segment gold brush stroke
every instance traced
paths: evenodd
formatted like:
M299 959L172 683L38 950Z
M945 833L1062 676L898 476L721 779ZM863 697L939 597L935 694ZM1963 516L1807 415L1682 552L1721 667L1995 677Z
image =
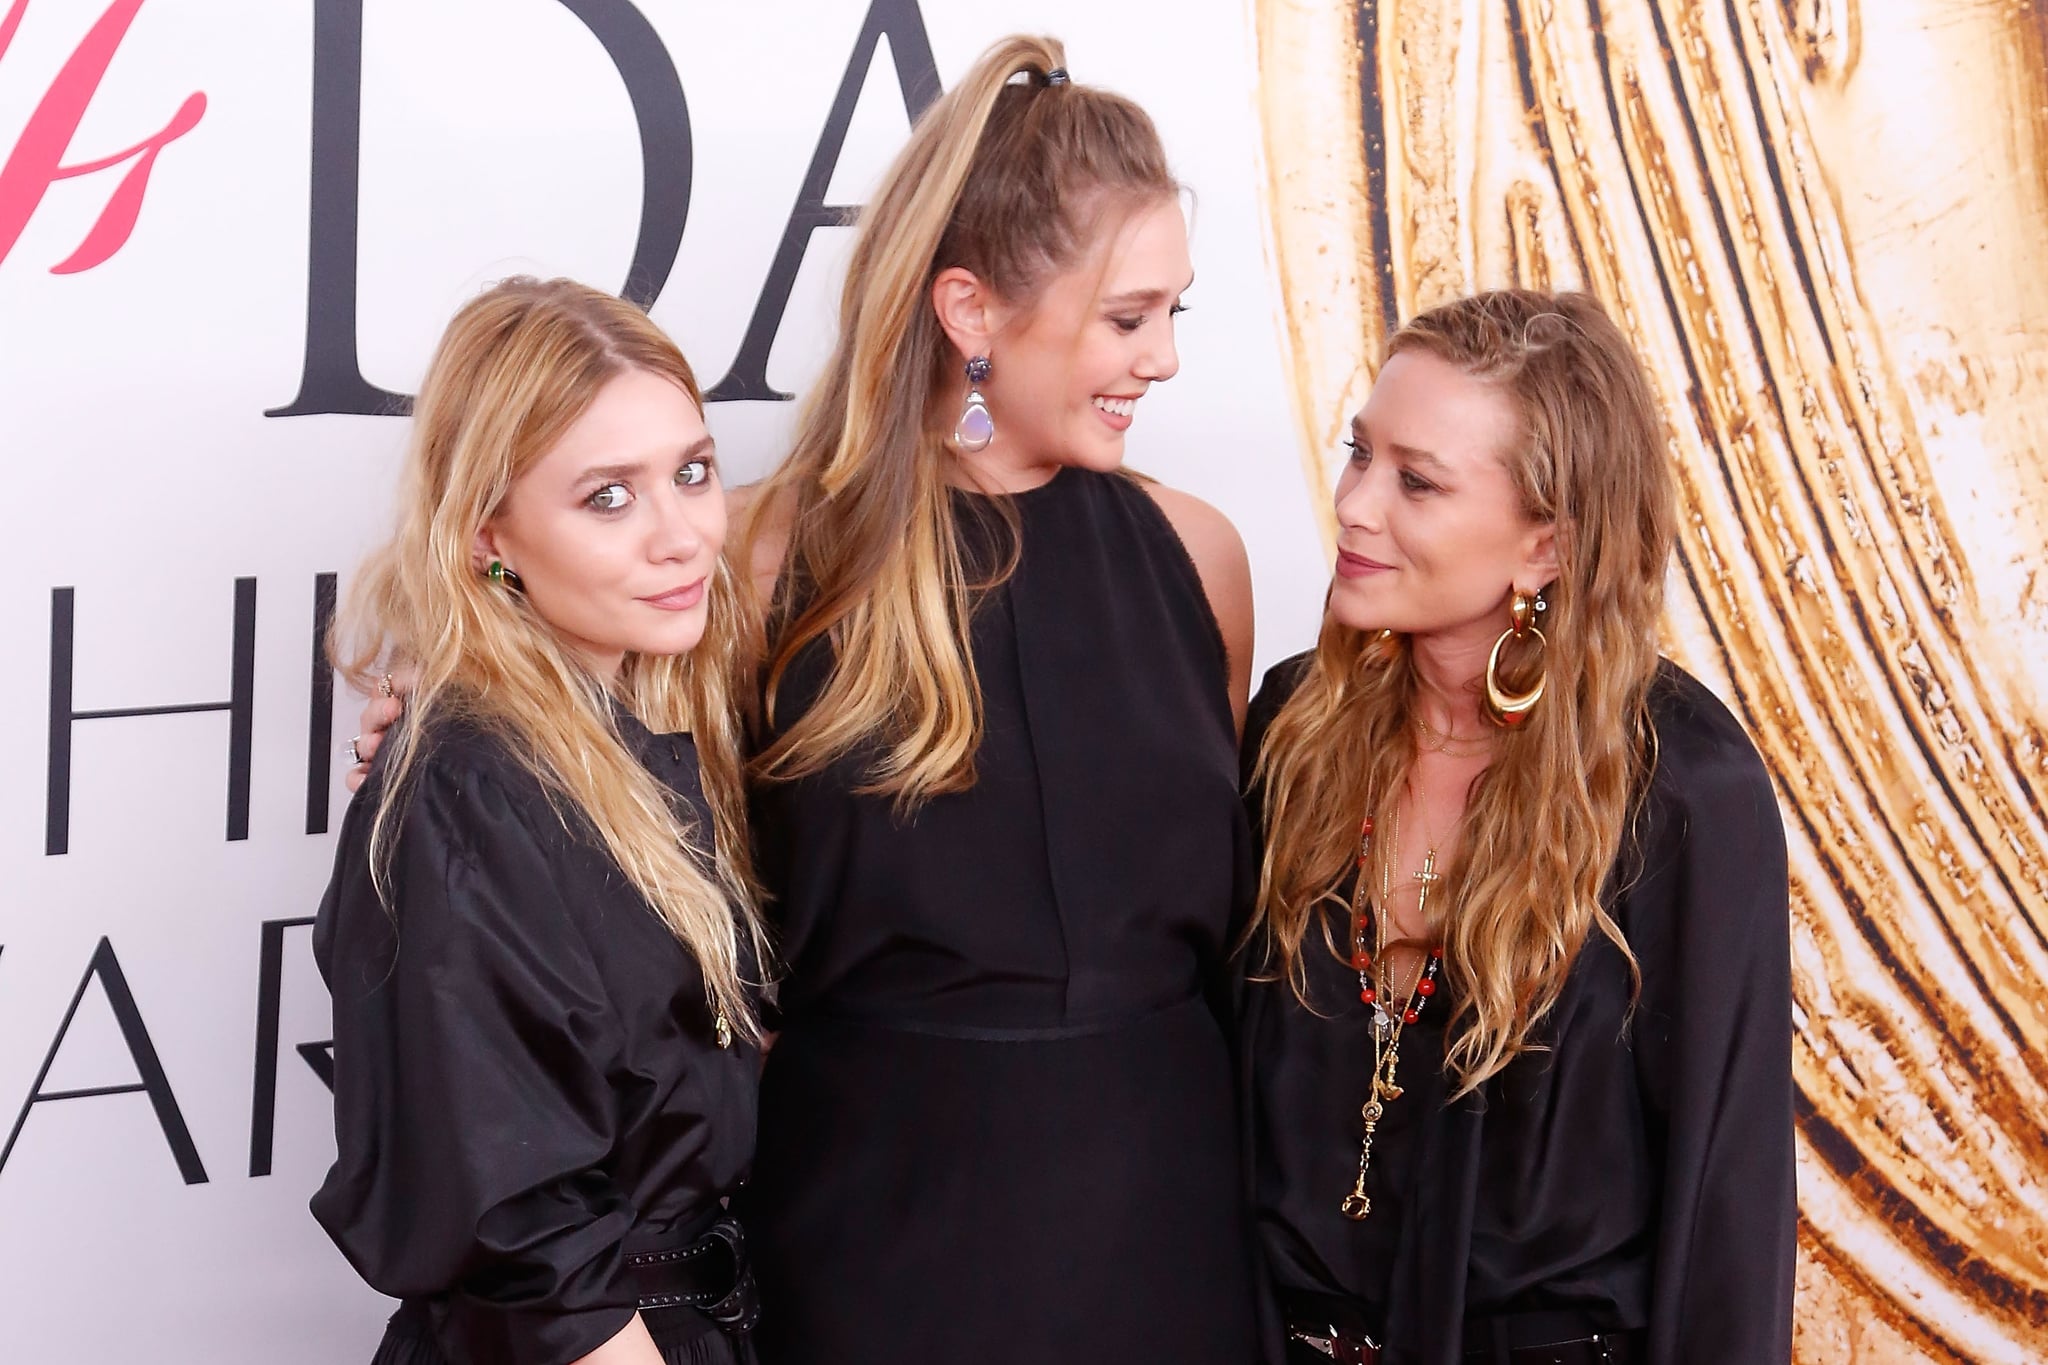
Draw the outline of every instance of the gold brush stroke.
M1666 647L1733 703L1775 771L1792 846L1802 1211L1797 1358L1807 1363L2048 1360L2048 590L2048 241L2048 1L1790 0L1255 0L1268 205L1308 486L1321 508L1342 429L1375 369L1390 311L1402 317L1475 287L1588 287L1605 299L1657 377L1685 508Z

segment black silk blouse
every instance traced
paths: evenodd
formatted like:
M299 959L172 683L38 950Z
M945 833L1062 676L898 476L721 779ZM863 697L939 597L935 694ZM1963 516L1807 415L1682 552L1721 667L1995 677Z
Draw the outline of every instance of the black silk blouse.
M1645 1329L1652 1365L1762 1365L1789 1360L1795 1221L1788 874L1783 832L1771 782L1754 747L1722 703L1668 662L1651 691L1658 755L1631 853L1607 903L1643 971L1635 1005L1626 960L1604 936L1590 937L1543 1032L1549 1051L1524 1054L1472 1096L1453 1102L1441 1068L1449 1000L1442 991L1404 1037L1397 1080L1404 1089L1379 1127L1368 1185L1373 1212L1359 1224L1338 1211L1355 1177L1373 1050L1356 974L1326 951L1313 927L1306 946L1312 1013L1284 983L1252 983L1243 1026L1260 1237L1279 1315L1373 1332L1395 1365L1449 1365L1474 1348L1536 1345L1602 1330ZM1299 681L1306 655L1275 668L1252 706L1248 755Z
M589 1353L627 1325L636 1308L618 1278L627 1244L687 1233L717 1217L721 1199L743 1179L755 1144L757 1054L740 1040L720 1049L697 965L578 819L565 821L500 739L464 723L439 721L411 781L392 859L394 920L372 889L367 843L382 790L376 769L349 809L313 938L316 958L333 994L336 1160L311 1209L365 1281L386 1295L423 1302L437 1343L450 1361L558 1365ZM617 720L628 743L710 835L691 737L652 735L621 711Z

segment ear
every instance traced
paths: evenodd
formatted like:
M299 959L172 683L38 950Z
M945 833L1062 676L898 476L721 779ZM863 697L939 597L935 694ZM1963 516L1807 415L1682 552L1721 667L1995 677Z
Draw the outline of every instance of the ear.
M931 303L940 325L964 361L973 357L990 355L993 340L1007 319L1009 310L1002 305L992 289L971 272L961 267L948 267L936 276L931 287Z
M486 572L490 562L504 559L497 545L494 527L487 523L477 531L473 541L473 566L479 574Z
M1556 523L1544 523L1532 528L1526 540L1521 566L1513 579L1517 590L1529 593L1537 592L1555 582L1560 572Z

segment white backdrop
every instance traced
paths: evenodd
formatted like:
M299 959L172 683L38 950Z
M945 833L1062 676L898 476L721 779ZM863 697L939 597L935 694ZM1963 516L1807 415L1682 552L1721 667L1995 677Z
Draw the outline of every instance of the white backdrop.
M642 139L625 66L675 152L676 102L660 93L670 63L687 104L690 182L679 252L653 311L712 384L733 364L866 21L866 0L0 0L0 431L8 497L0 553L0 710L17 732L0 780L0 1210L0 1362L364 1361L387 1306L359 1284L304 1210L333 1152L319 1053L326 1005L302 927L323 886L343 800L337 757L359 702L345 694L323 715L312 648L321 575L347 575L384 524L405 423L389 415L287 415L307 373L309 271L324 309L312 330L347 345L345 265L357 263L354 341L367 384L409 393L449 312L484 282L512 272L563 273L619 288L642 232ZM928 49L947 83L1000 33L1024 28L1063 36L1076 78L1125 91L1154 113L1177 171L1198 195L1193 310L1181 320L1182 378L1148 396L1130 438L1131 463L1219 504L1244 532L1257 577L1260 667L1310 642L1326 568L1294 447L1261 204L1250 30L1239 0L882 1L895 32L866 73L825 202L857 205L908 127L893 55ZM823 357L848 231L830 227L811 239L764 370L768 384L800 392ZM732 400L710 408L721 450L744 477L775 460L794 416L791 403ZM71 175L163 131L182 109L200 116L123 190L136 159ZM337 115L355 91L346 60L360 14L360 138ZM344 199L352 155L361 167L353 253ZM217 708L132 717L88 713L204 704ZM322 112L314 117L316 21L321 27ZM682 188L664 165L656 192L672 209Z

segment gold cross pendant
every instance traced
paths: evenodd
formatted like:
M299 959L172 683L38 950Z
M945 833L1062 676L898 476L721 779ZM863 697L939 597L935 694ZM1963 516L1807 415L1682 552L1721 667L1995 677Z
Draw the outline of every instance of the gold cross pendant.
M1442 874L1437 873L1434 869L1436 855L1434 849L1426 849L1422 869L1410 875L1421 884L1425 892L1432 887L1434 883L1442 879Z

